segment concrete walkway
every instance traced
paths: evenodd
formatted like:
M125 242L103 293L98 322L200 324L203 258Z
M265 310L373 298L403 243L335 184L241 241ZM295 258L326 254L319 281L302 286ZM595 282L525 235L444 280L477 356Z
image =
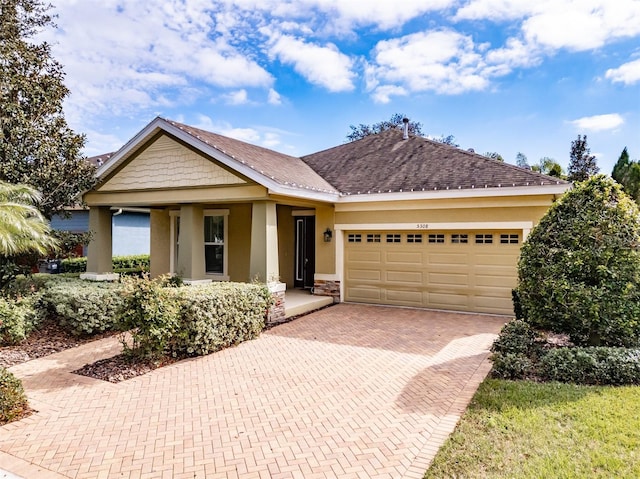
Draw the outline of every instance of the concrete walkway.
M338 478L421 478L439 447L454 428L460 416L489 369L488 348L506 318L359 305L340 304L266 331L260 338L205 357L186 360L116 385L69 373L84 364L119 353L120 345L111 338L12 367L10 371L22 378L32 407L39 412L25 419L0 428L0 469L27 478Z

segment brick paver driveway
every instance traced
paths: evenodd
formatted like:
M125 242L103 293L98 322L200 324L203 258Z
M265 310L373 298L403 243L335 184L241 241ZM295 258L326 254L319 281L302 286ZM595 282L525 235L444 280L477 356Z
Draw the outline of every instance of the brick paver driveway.
M488 369L487 350L506 318L359 305L344 304L325 309L263 333L259 339L201 358L187 360L119 384L111 384L68 373L89 361L119 353L119 345L111 338L11 368L23 380L32 405L39 412L26 419L0 428L0 468L25 477L48 478L76 477L257 478L421 478L434 454L453 428Z

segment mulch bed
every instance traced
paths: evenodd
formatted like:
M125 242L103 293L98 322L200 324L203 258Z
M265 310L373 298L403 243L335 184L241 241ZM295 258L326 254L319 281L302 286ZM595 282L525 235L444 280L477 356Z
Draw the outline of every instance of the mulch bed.
M54 321L46 321L39 329L35 331L24 341L18 345L6 346L0 347L0 366L7 368L30 360L42 357L87 343L89 342L117 334L113 332L109 332L89 337L83 337L75 336L65 330Z
M88 337L81 337L73 335L65 330L54 321L47 321L20 344L0 347L0 366L6 368L97 340L117 334L117 332L108 332ZM73 372L80 375L115 383L145 374L155 369L177 362L182 358L164 357L156 359L144 359L130 358L121 354L116 356L88 364Z
M130 358L121 354L116 356L88 364L73 372L77 374L114 383L116 383L145 374L155 369L172 364L180 360L182 358L164 357L153 359L146 359Z

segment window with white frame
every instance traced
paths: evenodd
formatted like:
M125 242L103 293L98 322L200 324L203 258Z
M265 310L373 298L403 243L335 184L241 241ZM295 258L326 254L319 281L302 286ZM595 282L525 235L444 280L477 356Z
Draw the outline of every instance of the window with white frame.
M228 228L228 218L229 210L204 210L204 235L203 240L205 263L205 274L228 280L228 252L227 248ZM177 270L180 234L180 211L172 211L171 215L175 220L172 224L173 248L171 271L180 274Z
M204 216L204 236L205 258L205 273L212 274L225 275L224 263L225 253L225 216Z

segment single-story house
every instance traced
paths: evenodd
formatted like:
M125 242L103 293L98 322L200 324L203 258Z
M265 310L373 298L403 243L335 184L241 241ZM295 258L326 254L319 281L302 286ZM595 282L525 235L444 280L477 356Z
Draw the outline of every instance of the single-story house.
M333 300L512 315L511 289L516 285L518 256L522 242L552 203L570 187L570 183L421 137L411 136L400 130L390 130L303 157L295 157L158 117L98 168L99 183L82 197L89 207L90 229L96 232L88 252L87 278L108 278L111 271L113 208L144 208L150 210L150 236L151 276L174 273L191 282L219 280L266 282L277 297L283 298L286 288L310 288L314 294L334 296Z

